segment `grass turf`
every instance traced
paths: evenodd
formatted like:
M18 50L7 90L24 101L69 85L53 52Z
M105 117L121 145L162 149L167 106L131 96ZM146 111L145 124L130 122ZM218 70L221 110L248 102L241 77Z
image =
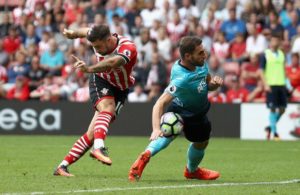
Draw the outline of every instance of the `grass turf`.
M284 184L262 184L259 182L275 182L296 179L300 179L300 142L291 142L243 141L236 139L223 139L217 138L211 139L201 166L220 171L222 177L215 181L208 181L186 180L183 176L183 171L186 161L186 151L189 144L184 138L178 138L166 149L153 158L145 170L141 181L137 183L131 183L127 181L127 174L130 166L148 143L148 137L107 137L106 146L108 146L113 163L111 167L105 166L86 155L76 163L70 167L70 172L76 175L72 178L56 177L52 175L54 169L61 161L78 137L72 136L0 136L0 193L19 193L28 194L34 192L44 192L42 194L74 193L81 189L83 194L99 194L102 189L101 193L109 194L215 194L288 194L300 194L300 183ZM209 184L238 183L257 183L261 184L257 185L213 186ZM171 186L175 188L158 188L158 186ZM184 186L187 185L208 185L210 186ZM95 189L99 190L95 192L87 191Z

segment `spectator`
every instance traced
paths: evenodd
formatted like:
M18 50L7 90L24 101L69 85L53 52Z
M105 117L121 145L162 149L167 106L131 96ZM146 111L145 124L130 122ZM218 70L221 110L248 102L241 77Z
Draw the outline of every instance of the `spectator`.
M101 0L91 0L91 5L85 9L85 14L87 18L87 22L90 24L91 24L95 21L94 20L95 15L99 14L103 16L107 15L106 14L106 11L103 5L103 1Z
M296 88L300 86L300 70L299 57L299 53L293 53L292 56L292 61L291 65L286 67L286 73L287 77L289 80L292 87L296 89Z
M291 50L292 53L300 53L300 24L297 28L297 35L292 39L291 44L292 47Z
M217 19L222 21L225 20L229 20L230 18L230 10L237 10L235 11L236 13L236 18L238 18L238 20L241 16L243 8L239 5L237 0L227 0L226 3L225 8L220 11L217 11L216 13L216 17Z
M13 9L12 14L13 20L15 25L19 25L21 23L21 19L24 15L26 16L30 14L30 10L27 9L25 5L26 5L26 0L19 0L18 2L18 6Z
M139 16L136 16L134 22L134 26L131 28L129 28L129 32L130 34L134 39L140 35L140 33L141 29L145 29L144 28L143 22L141 16L137 15Z
M150 32L148 28L143 28L142 30L141 28L140 36L136 37L134 41L137 47L138 55L138 66L141 67L151 62L152 55L153 51L152 46L150 39Z
M112 17L112 22L110 24L110 28L112 33L116 33L117 31L118 26L121 26L123 30L124 34L128 34L128 29L127 25L123 22L123 20L118 14L114 14Z
M39 49L39 54L41 54L49 50L50 46L49 41L50 40L50 36L49 32L45 31L44 31L42 35L42 40L38 43Z
M0 25L0 39L2 39L7 36L8 36L9 30L12 24L11 25L10 18L10 14L8 13L4 13L2 16L2 23Z
M45 78L43 80L43 84L41 85L35 90L30 93L30 97L34 99L38 99L41 101L55 101L59 100L60 96L60 89L59 85L54 82L53 75L49 74L47 74Z
M68 39L63 35L63 31L66 27L66 24L65 23L61 23L59 26L59 32L58 32L54 34L54 38L56 42L58 45L58 49L63 52L65 52L70 48L72 47L73 41L69 39Z
M52 38L49 42L50 48L49 50L42 53L41 56L40 63L43 69L44 69L49 73L57 76L61 75L61 69L64 63L64 56L63 52L58 49L56 41L53 39Z
M129 1L131 2L128 2L127 7L126 6L127 10L127 11L124 17L126 23L128 27L129 33L131 36L134 35L134 31L133 33L132 28L135 28L135 20L138 15L139 17L139 10L137 8L137 2L133 1Z
M152 83L151 88L150 86L150 90L148 94L148 98L147 101L150 102L156 102L159 97L161 94L161 86L157 83Z
M300 102L300 87L299 86L295 89L294 89L291 95L291 101L294 102Z
M45 16L42 17L41 17L37 20L37 24L35 30L36 35L41 41L42 37L43 32L48 31L46 32L50 32L48 33L52 32L51 26L46 24Z
M238 103L247 102L247 98L249 93L247 89L240 86L239 78L237 76L233 76L231 79L231 84L230 88L227 92L226 94L227 98L227 102L230 103Z
M6 98L10 100L14 99L22 101L25 101L29 99L29 94L30 92L27 79L26 78L26 77L19 75L16 79L15 86L14 86L9 90L8 91L6 95Z
M293 11L290 13L291 23L287 26L286 27L284 33L284 40L287 42L291 41L294 36L297 35L297 27L298 27L300 23L299 22L299 17L297 11Z
M210 73L212 77L214 76L218 76L222 78L224 78L224 70L220 65L219 59L214 55L210 55L209 60L209 67Z
M248 91L253 91L256 87L260 77L259 74L259 55L255 54L252 54L250 57L250 62L246 62L242 65L241 72L241 81L242 83Z
M16 60L9 65L7 73L8 79L8 83L7 83L9 88L14 85L18 76L25 76L28 72L30 70L30 66L26 63L26 58L25 54L19 51L15 54L15 56Z
M85 102L89 101L89 94L88 79L87 79L83 77L82 77L78 79L78 82L79 86L75 91L72 96L70 96L69 100L75 102Z
M289 0L286 0L285 2L284 9L281 10L279 14L280 20L281 23L284 28L285 28L289 25L291 24L291 20L290 15L293 10L294 10L293 6L293 2Z
M260 80L259 69L259 55L255 54L252 54L250 57L250 62L246 62L242 65L241 72L241 81L243 85L247 90L251 92L256 87L259 80Z
M79 13L76 17L75 21L71 22L73 23L69 25L69 29L77 29L81 27L83 23L84 19L84 16L80 14Z
M66 9L66 11L64 17L64 21L66 22L67 26L71 25L74 21L75 22L78 15L82 15L84 11L81 7L80 5L80 1L78 0L71 0L68 5Z
M201 23L204 29L207 34L208 35L212 37L216 31L220 28L221 21L216 19L215 16L215 11L217 10L218 6L217 1L214 1L207 5L209 6L202 14L201 20L200 21L200 25Z
M41 85L46 72L45 71L45 70L40 67L40 61L39 56L36 55L35 57L34 55L31 61L31 68L26 75L26 76L29 80L28 83L30 90L31 91L35 90L37 87Z
M144 26L150 28L152 25L154 20L163 20L163 14L160 9L155 8L155 0L146 0L146 8L142 10L140 14L142 18Z
M266 23L264 29L264 34L274 32L272 33L280 34L282 38L283 36L284 30L283 26L279 23L279 21L277 13L273 10L270 12L269 12L268 16L265 22Z
M222 93L220 89L217 90L209 92L208 96L208 100L212 103L225 103L227 102L226 95L223 93Z
M111 25L113 21L113 17L114 15L118 15L121 19L122 18L125 16L125 11L122 7L118 6L118 0L109 0L111 1L107 1L106 18L109 25Z
M248 31L249 35L246 41L246 51L248 56L250 56L252 53L259 54L263 53L266 48L267 50L267 43L266 39L262 34L258 34L257 31L257 30L253 24L249 24L248 27Z
M205 34L205 30L203 26L201 26L203 25L199 23L196 28L196 33L195 35L202 39L202 44L207 53L211 53L210 52L212 48L212 39L208 36Z
M229 42L233 40L237 33L240 33L244 35L246 32L246 27L244 21L241 20L236 18L236 9L233 8L229 10L229 20L225 20L222 25L221 27L221 31L225 33L226 39Z
M198 8L191 3L191 0L183 0L182 3L183 7L182 7L178 10L180 17L183 22L187 22L189 20L194 18L198 20L199 20L200 16L200 12L199 12Z
M169 35L171 42L172 40L173 45L177 44L181 37L187 35L188 31L188 26L181 21L180 16L178 12L174 12L172 19L173 17L173 19L167 23L167 31Z
M161 88L165 88L167 84L167 78L166 80L167 71L165 66L164 63L161 62L159 54L156 51L152 56L152 60L146 71L147 71L148 75L146 85L146 89L150 89L153 85L155 82L155 84L159 84Z
M23 44L26 50L30 45L35 44L39 44L40 40L36 35L35 32L35 26L32 24L28 24L26 29L26 33L23 41Z
M148 95L143 92L143 88L141 84L137 83L134 88L134 91L129 93L128 96L128 102L146 102L148 97L146 96Z
M266 101L266 96L264 90L263 82L261 81L260 80L257 84L257 86L250 92L249 93L247 97L247 102L251 102L262 103Z
M59 32L59 28L60 24L66 24L63 22L64 14L64 10L62 10L59 6L58 10L53 10L53 22L51 24L51 29L52 29L54 33L58 33Z
M167 34L166 29L163 25L162 27L160 27L158 31L157 44L159 53L162 57L164 61L169 62L171 61L171 57L172 43Z
M15 26L11 26L9 30L8 36L5 37L3 41L3 47L4 51L8 53L8 54L12 54L16 52L20 47L21 43L21 39L17 32L17 27Z
M157 40L158 36L158 32L160 27L161 27L161 21L156 19L152 22L154 23L151 25L150 32L150 38L153 39Z
M226 43L225 34L222 32L218 32L216 35L216 40L213 44L211 53L215 55L218 59L220 62L224 62L229 55L229 49L230 45L227 41Z
M250 17L252 13L256 14L253 11L253 3L249 1L248 2L244 4L243 11L241 14L241 18L239 18L245 22L245 23L249 23L250 21Z
M230 46L229 51L231 60L241 63L245 60L246 56L246 44L244 39L244 35L238 33L233 41Z
M3 41L4 40L0 39L0 66L3 65L1 66L5 66L7 65L9 61L9 57L6 51L4 51L3 46Z

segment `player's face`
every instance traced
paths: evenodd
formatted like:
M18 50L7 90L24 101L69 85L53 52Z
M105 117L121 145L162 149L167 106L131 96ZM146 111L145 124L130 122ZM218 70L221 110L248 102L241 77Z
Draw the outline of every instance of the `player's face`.
M104 40L96 40L95 42L91 42L91 44L99 54L104 55L105 55L110 51L108 43L108 40L106 39Z
M280 39L276 37L272 37L271 39L270 46L275 49L278 49L280 44Z
M198 46L197 46L191 56L191 60L190 61L191 65L196 66L203 66L206 58L207 56L205 51L202 45L202 44Z

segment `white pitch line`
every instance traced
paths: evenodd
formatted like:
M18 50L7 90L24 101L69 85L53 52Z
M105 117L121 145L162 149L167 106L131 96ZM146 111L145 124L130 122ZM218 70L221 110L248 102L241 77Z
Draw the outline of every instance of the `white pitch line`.
M55 192L37 192L17 193L5 193L1 195L34 195L55 194L59 194L80 193L101 192L126 191L135 190L145 190L152 189L150 190L157 189L168 189L189 188L195 188L210 187L214 187L241 186L262 185L278 185L287 184L300 183L300 179L294 179L292 180L281 181L269 182L258 182L238 183L226 183L206 184L199 184L181 185L173 186L175 185L169 186L155 186L135 187L128 187L120 188L122 187L108 188L100 189L80 190L59 191Z

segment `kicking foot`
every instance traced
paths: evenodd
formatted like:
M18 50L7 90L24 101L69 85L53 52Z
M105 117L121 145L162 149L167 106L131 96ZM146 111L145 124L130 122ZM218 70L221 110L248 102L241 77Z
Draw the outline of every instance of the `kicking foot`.
M191 179L208 180L214 180L218 178L219 176L220 178L220 173L216 171L211 170L203 168L197 168L197 170L193 172L189 172L187 168L188 167L185 167L184 174L184 175L186 178L187 179Z
M54 172L53 175L58 176L73 177L74 175L69 173L67 166L62 166L64 165L57 167Z
M147 150L148 151L144 151L146 152L141 153L137 160L134 162L130 169L128 179L133 182L136 181L137 181L141 178L143 171L145 167L149 161L151 157L151 152Z
M106 147L102 147L98 149L95 149L91 150L90 155L91 157L96 159L104 164L109 165L109 167L112 163L112 160L109 158L108 153L108 149Z

